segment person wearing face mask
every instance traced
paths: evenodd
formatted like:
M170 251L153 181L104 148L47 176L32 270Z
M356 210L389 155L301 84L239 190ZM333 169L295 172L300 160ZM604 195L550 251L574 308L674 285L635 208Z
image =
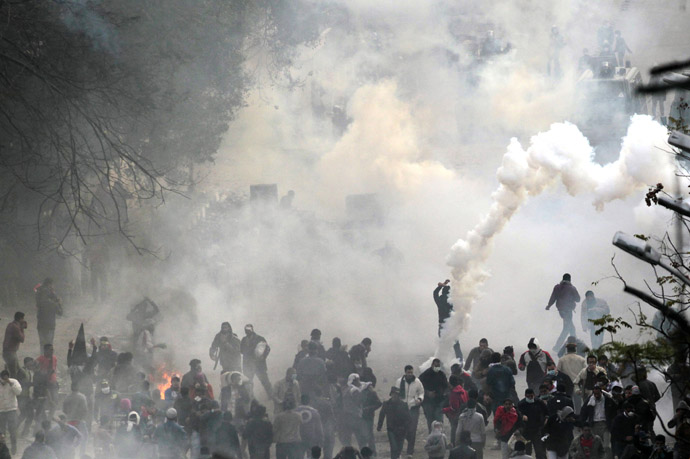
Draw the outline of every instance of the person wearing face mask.
M530 440L527 444L527 454L531 456L533 448L537 459L546 459L546 451L543 443L541 439L542 435L542 429L548 416L548 411L545 403L536 397L534 390L529 388L525 390L525 396L518 404L518 410L522 416L523 426L523 434L526 440Z
M323 391L327 384L327 370L324 360L318 356L319 350L317 344L312 341L308 344L309 351L309 355L298 362L296 369L297 375L297 380L299 381L302 394L313 396L317 389Z
M623 404L622 411L614 419L611 426L611 445L613 456L620 458L627 446L632 445L634 441L635 431L635 426L640 423L640 419L635 413L633 405L627 402Z
M413 456L420 409L425 396L425 390L423 385L414 374L414 367L411 365L406 365L404 369L405 374L396 381L396 385L399 389L401 400L407 404L410 415L410 421L408 425L408 429L406 434L407 446L407 456Z
M121 458L130 458L137 457L141 448L143 441L143 431L140 422L140 415L135 411L131 411L128 415L126 421L116 430L114 445L115 443L116 457Z
M99 389L95 395L95 411L96 419L101 419L105 418L111 420L117 413L120 403L120 397L118 393L112 390L107 380L102 380Z
M286 377L275 383L273 390L274 412L276 414L282 411L282 408L285 400L291 400L296 407L302 396L300 383L297 379L297 371L293 368L288 368L286 371Z
M222 322L220 332L216 334L209 350L209 356L216 364L220 363L222 372L233 371L241 371L241 364L240 341L236 334L233 333L232 328L229 322Z
M267 372L267 358L270 353L271 349L265 338L255 333L253 325L247 324L244 329L246 335L241 339L240 348L243 359L242 364L242 372L248 379L249 383L253 385L255 375L257 376L269 398L272 390L270 381Z
M448 381L446 375L441 369L441 361L433 358L432 365L418 377L424 388L424 396L422 408L427 421L428 431L431 433L432 424L435 420L442 423L443 417L442 406L445 399L448 388Z
M572 398L574 390L574 385L572 379L565 373L558 370L555 363L552 363L547 366L547 376L550 376L558 388L558 386L564 386L564 392L567 396Z
M546 375L547 367L554 363L549 353L541 349L537 338L532 337L528 343L528 350L521 355L518 366L519 370L526 372L526 381L528 386L536 391L539 387Z

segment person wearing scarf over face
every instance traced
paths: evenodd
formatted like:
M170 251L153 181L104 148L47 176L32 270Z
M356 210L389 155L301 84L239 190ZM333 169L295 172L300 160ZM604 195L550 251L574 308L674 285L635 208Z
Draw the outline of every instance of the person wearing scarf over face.
M569 448L573 440L573 431L575 419L575 415L573 410L570 406L566 406L555 414L549 417L544 428L545 435L542 439L545 444L548 459L567 459Z
M458 433L455 442L456 445L460 444L461 437L463 432L469 432L471 441L471 447L476 451L476 459L483 459L483 451L486 440L486 424L483 415L477 412L477 404L475 399L469 399L466 408L460 415L458 419Z
M531 455L533 449L537 459L546 459L546 451L541 440L542 434L542 429L548 416L548 410L545 402L537 398L536 395L532 389L527 388L525 391L525 398L518 403L518 409L522 417L523 423L523 434L526 440L530 440L527 444L527 453Z
M582 433L571 442L569 453L571 459L605 459L605 451L602 440L598 435L593 435L591 427L586 423L582 428Z
M510 449L508 442L513 434L518 428L520 425L520 416L511 399L506 398L501 406L498 407L494 415L494 429L496 433L496 437L500 442L501 447L502 459L507 459L510 455Z
M440 359L433 359L431 367L426 370L418 377L424 387L425 392L422 406L427 423L429 433L431 433L433 421L438 421L442 423L443 415L442 406L445 399L448 388L448 380L441 368L441 363Z
M414 454L414 451L420 408L424 399L425 393L423 385L414 374L414 367L411 365L406 365L404 369L405 374L397 380L396 385L399 389L400 396L401 400L407 404L410 415L410 421L408 425L408 430L406 435L407 445L407 455L410 456Z
M532 389L536 392L546 375L548 366L554 362L549 353L541 349L537 338L533 337L528 341L528 350L521 355L518 366L520 371L526 371L526 380L528 387Z

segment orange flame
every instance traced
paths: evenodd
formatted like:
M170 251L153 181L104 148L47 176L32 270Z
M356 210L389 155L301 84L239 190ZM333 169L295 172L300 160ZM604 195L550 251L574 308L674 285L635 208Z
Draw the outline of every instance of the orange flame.
M157 388L160 392L162 398L164 398L164 392L170 387L171 379L174 375L180 377L178 373L172 370L168 370L165 365L161 365L156 371L153 377L153 381Z

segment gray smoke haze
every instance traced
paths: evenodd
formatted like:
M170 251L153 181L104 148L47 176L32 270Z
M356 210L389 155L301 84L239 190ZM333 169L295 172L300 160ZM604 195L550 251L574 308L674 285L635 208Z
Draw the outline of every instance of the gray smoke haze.
M351 345L370 335L374 353L420 355L420 362L437 348L436 309L430 294L437 283L451 276L446 260L449 249L488 213L498 184L495 174L513 137L526 146L531 136L573 116L577 59L583 47L595 49L596 30L606 18L622 30L633 50L657 46L641 12L620 13L619 2L489 2L426 2L372 1L328 2L332 18L316 46L300 49L290 73L292 83L257 87L230 128L215 164L202 173L207 178L198 186L207 196L196 203L174 198L160 213L155 238L165 242L167 232L190 231L184 246L166 247L172 254L156 268L162 274L151 279L140 274L147 266L135 266L130 276L141 283L122 295L122 304L131 304L139 296L173 288L186 291L196 300L199 325L188 328L182 314L159 331L162 342L182 332L192 345L175 351L176 366L183 371L190 356L206 356L212 335L226 319L240 335L244 324L252 322L258 333L267 337L274 350L268 365L273 377L282 376L300 341L315 327L322 329L327 346L334 335ZM614 315L624 313L632 301L615 281L596 282L611 275L612 235L621 228L630 233L662 232L671 216L642 204L642 193L630 193L598 213L592 205L592 194L584 188L581 196L570 197L562 185L526 200L495 239L482 269L489 274L483 286L476 284L478 296L460 340L466 353L481 337L488 337L494 350L512 343L519 352L535 333L549 350L561 328L556 312L543 312L553 285L568 271L581 294L590 288L611 304ZM293 213L231 205L255 183L277 183L281 197L289 189L296 191ZM348 226L345 210L346 195L375 192L384 211L383 225ZM484 65L475 66L467 43L483 36L491 29L504 44L510 42L514 49ZM564 77L556 81L545 75L548 35L552 24L559 26L567 42L561 55ZM629 257L617 257L617 265L632 282L639 281L648 271ZM200 231L186 219L211 202L202 221L214 231ZM375 252L388 244L402 254L402 261L384 260ZM646 56L639 63L634 55L633 64L644 68L652 63ZM258 62L246 63L256 72L263 72ZM334 122L344 112L347 125Z

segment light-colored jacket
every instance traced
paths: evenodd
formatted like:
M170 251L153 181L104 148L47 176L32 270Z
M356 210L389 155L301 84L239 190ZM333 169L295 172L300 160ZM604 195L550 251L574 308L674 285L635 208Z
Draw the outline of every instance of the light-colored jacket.
M486 436L486 428L483 415L477 412L473 409L466 409L459 415L458 422L456 444L459 444L460 433L464 431L469 431L471 436L472 443L481 443L485 442Z
M18 408L17 396L21 394L22 390L20 383L15 379L9 377L9 383L5 384L0 384L0 412L16 411Z
M587 367L583 368L578 375L573 381L575 388L576 393L586 396L588 396L591 394L591 390L583 390L582 386L584 385L587 378ZM594 370L594 375L598 375L599 373L608 374L604 368L597 365Z
M441 431L432 430L432 432L427 438L425 446L425 450L430 458L443 458L446 456L448 443L445 434Z
M573 352L574 353L568 353L559 359L557 366L558 371L561 371L569 376L573 382L574 382L582 370L586 368L586 359L578 354Z
M289 385L292 384L292 394L294 398L294 406L296 407L301 404L301 389L298 381L292 381L290 384L284 377L274 385L273 390L274 412L276 414L283 411L283 407L282 405L285 400Z
M404 381L404 386L405 396L400 399L407 403L409 409L418 406L416 402L418 399L421 404L424 398L424 389L423 385L417 376L412 383L408 383L401 377L396 380L396 387L400 387L402 382Z

